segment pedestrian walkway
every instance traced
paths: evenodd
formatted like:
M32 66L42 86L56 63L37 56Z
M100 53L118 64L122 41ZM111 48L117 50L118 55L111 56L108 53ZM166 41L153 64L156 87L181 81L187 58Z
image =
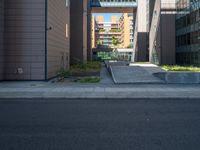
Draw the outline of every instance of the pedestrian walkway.
M158 99L162 100L167 99L200 99L200 84L195 85L191 84L192 85L186 85L182 86L181 84L174 85L168 84L134 84L130 85L126 84L110 84L104 85L98 84L93 84L65 85L65 86L57 84L51 83L47 83L39 84L40 86L28 86L28 84L24 85L19 85L18 86L19 82L15 82L11 84L4 83L0 83L0 100L7 98L25 98L29 99L34 98L41 98L48 99L52 98L81 99L111 99L109 98L116 99ZM6 87L3 86L6 84Z
M113 79L116 84L128 84L145 83L155 83L153 84L160 83L164 83L164 81L154 76L153 73L160 72L161 72L161 69L155 65L149 64L131 64L130 66L124 65L120 65L122 64L117 65L113 63L110 64L110 69Z

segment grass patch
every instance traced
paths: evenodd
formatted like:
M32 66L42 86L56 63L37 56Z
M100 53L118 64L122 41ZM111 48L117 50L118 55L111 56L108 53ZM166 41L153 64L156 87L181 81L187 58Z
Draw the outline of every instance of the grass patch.
M70 71L73 72L80 72L95 71L100 71L101 69L101 62L96 61L92 61L84 64L77 63L79 64L75 64L70 67Z
M100 81L100 77L84 77L86 78L82 78L78 80L78 82L83 83L99 83Z
M200 72L200 67L189 66L185 66L171 65L165 65L161 67L163 70L167 71L182 72Z

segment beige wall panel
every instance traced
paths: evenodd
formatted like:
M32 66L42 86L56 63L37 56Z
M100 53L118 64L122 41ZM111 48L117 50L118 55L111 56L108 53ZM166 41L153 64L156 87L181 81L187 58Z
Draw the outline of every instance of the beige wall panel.
M48 78L51 78L56 76L58 71L62 68L66 68L65 69L69 68L69 57L70 53L69 51L70 47L69 42L70 44L70 26L69 22L70 22L69 14L70 12L69 7L70 3L68 1L68 5L66 5L66 0L48 0L48 16L47 21L48 19L48 25L47 25L49 29L47 33L47 50L48 48L47 55L47 62Z
M4 40L5 46L5 71L4 75L6 80L44 80L45 78L45 19L45 0L5 0L5 42Z

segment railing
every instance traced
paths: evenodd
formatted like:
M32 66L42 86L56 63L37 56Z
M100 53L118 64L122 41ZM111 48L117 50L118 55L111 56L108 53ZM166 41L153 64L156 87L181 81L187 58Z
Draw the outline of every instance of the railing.
M125 0L127 1L121 0L111 0L113 1L109 0L90 0L90 6L93 7L136 7L137 5L137 0Z

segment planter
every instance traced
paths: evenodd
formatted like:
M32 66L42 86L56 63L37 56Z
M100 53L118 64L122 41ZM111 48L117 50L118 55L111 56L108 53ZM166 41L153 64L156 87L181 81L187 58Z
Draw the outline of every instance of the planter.
M77 77L81 77L92 76L100 76L100 71L87 71L83 72L71 72L71 76Z
M178 83L185 84L199 84L200 82L200 73L198 72L157 72L159 73L154 73L154 77L155 76L161 79L162 81L163 79L166 83L170 83L174 84Z

